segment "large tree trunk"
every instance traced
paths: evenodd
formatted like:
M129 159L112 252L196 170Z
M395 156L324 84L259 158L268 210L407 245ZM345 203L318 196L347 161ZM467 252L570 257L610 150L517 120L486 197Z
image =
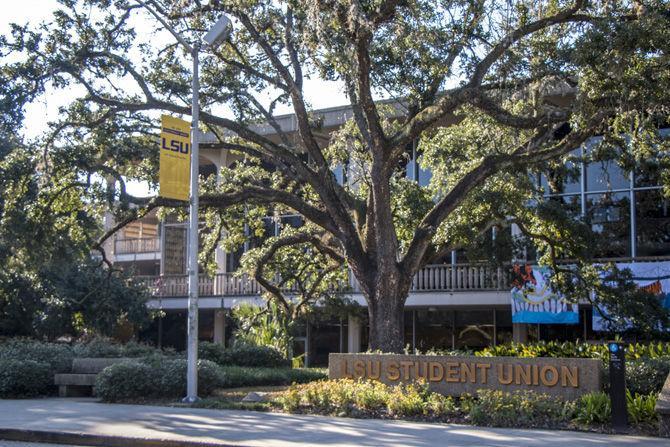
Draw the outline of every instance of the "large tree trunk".
M369 320L369 349L375 351L399 353L403 352L404 346L404 307L405 297L394 296L392 291L389 291L383 294L375 293L375 298L369 300L368 308Z
M378 277L371 289L366 294L368 304L369 324L369 350L376 351L402 353L404 348L404 306L408 295L411 278L404 278L396 268L394 271L383 274L377 273Z

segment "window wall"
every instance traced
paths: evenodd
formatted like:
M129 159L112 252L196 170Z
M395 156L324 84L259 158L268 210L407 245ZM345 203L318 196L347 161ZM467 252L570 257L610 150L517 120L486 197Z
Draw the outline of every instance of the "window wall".
M572 154L564 169L559 172L545 172L539 176L538 181L548 200L560 200L575 218L585 219L598 238L593 256L597 258L621 258L655 256L666 256L670 254L670 204L662 195L660 162L652 160L646 161L644 166L639 166L632 172L624 171L615 161L600 161L585 163L591 150L599 142L599 138L594 138ZM661 134L670 134L667 129Z

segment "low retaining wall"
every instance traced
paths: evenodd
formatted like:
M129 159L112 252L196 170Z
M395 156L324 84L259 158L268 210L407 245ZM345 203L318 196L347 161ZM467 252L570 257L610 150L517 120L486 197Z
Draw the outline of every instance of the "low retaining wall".
M508 391L529 390L556 396L565 399L575 399L584 394L601 390L601 361L594 359L560 358L525 358L501 357L401 355L389 354L338 354L334 353L329 355L329 378L361 378L374 379L390 385L415 381L421 379L427 381L431 390L446 395L458 396L465 393L474 393L480 389L492 389Z

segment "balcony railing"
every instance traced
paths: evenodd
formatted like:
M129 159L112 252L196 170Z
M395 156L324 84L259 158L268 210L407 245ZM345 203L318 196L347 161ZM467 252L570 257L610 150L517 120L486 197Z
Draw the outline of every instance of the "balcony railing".
M114 241L115 254L128 254L151 253L160 251L160 238L134 238L132 239L118 239Z
M411 288L412 292L509 290L509 269L493 267L489 265L467 264L457 264L455 265L429 265L420 270L415 276ZM262 288L257 281L247 275L236 275L232 273L218 273L212 277L201 275L199 279L199 296L249 296L258 295L262 292ZM188 275L164 275L162 276L142 276L137 278L157 297L186 297L188 290ZM356 279L351 276L349 282L336 287L337 292L348 293L357 293L361 291ZM287 289L283 291L290 293L293 290Z

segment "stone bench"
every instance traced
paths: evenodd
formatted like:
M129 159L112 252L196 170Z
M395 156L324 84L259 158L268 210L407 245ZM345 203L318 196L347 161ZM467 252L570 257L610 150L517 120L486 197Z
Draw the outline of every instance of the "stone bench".
M54 383L59 387L59 397L77 397L95 395L95 383L97 375L104 369L109 366L130 360L126 358L77 358L73 360L71 373L56 374L54 378Z
M659 436L664 437L670 437L670 374L669 374L661 391L657 399L655 410L659 416Z

